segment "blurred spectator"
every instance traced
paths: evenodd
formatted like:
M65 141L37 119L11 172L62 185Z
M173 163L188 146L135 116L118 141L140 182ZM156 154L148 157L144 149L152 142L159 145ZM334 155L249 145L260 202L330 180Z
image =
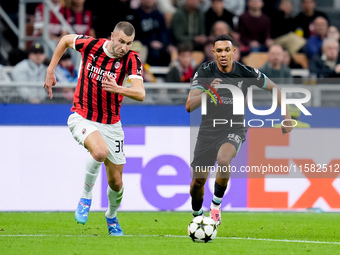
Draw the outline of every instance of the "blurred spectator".
M293 80L290 72L290 68L283 64L283 49L280 45L276 45L274 44L269 48L268 55L268 60L265 65L260 68L260 71L266 74L271 79L276 83L281 84L291 84Z
M213 40L208 40L204 47L204 61L203 59L202 63L205 62L211 62L216 60L215 56L213 52Z
M141 61L143 65L143 78L145 82L155 82L157 81L156 78L150 69L151 69L150 66L146 61L148 53L148 48L139 41L134 41L132 45L131 50L136 51L139 55L141 59Z
M157 7L159 10L164 16L165 21L168 28L170 28L171 22L173 15L176 12L176 8L173 4L171 0L157 0Z
M228 24L224 21L216 21L212 26L210 36L212 37L209 39L214 40L215 37L222 34L229 34L230 36L231 30Z
M224 0L224 6L225 8L236 16L239 16L243 14L246 8L246 0Z
M50 38L58 43L62 36L66 34L63 30L62 24L60 22L58 18L54 15L53 11L50 11L49 32ZM44 22L43 13L44 15L44 3L40 3L36 8L35 10L34 17L34 30L33 35L36 36L40 36L43 34ZM55 10L61 13L64 13L65 9L61 4L61 0L51 0Z
M29 50L28 54L28 58L20 62L14 66L12 73L12 77L14 81L27 82L36 82L40 84L44 84L47 67L44 63L46 56L45 56L43 47L40 44L36 43ZM46 97L46 92L44 88L43 90L42 85L39 88L35 87L23 87L18 89L21 97L31 103L39 103L43 101Z
M195 61L193 60L192 53L193 49L191 44L187 43L183 43L178 46L178 58L174 60L172 66L167 74L165 78L165 82L190 82L190 80L193 76L196 65Z
M295 30L294 19L293 21L292 10L292 4L291 0L281 0L279 4L279 6L278 10L273 13L271 17L271 35L273 39L274 39L286 34Z
M209 40L214 40L215 37L222 34L227 34L232 36L234 40L235 43L238 43L240 38L238 33L234 32L226 22L219 20L221 21L216 21L212 26L211 31L209 36Z
M281 0L263 0L264 5L262 9L262 12L268 16L268 17L272 18L275 12L279 9L280 1Z
M141 22L142 35L140 38L141 42L148 47L148 56L146 62L152 66L168 66L171 61L170 52L176 50L170 43L170 35L165 23L164 17L156 8L156 0L140 0L140 7L137 9L137 13Z
M272 46L273 42L270 35L270 20L268 16L262 13L263 1L261 0L248 0L248 10L241 15L239 19L238 29L240 34L240 41L246 48L243 49L243 51L266 51L268 46Z
M59 62L55 70L55 75L58 82L65 83L76 83L78 79L78 72L74 67L74 65L72 61L71 56L67 51L66 53L64 53ZM59 89L61 93L66 100L71 101L73 100L74 90L73 88L56 88Z
M8 60L8 64L12 66L16 66L15 65L28 57L27 52L22 50L18 48L13 48L9 53Z
M229 26L230 28L234 30L233 19L234 15L227 10L223 7L223 0L211 0L211 6L205 14L205 22L206 28L205 26L206 35L210 36L213 24L217 22L218 21L222 21L226 22Z
M189 41L194 45L194 50L198 50L203 51L203 47L207 40L205 33L205 21L204 14L199 8L199 0L186 0L185 5L179 7L173 16L171 24L171 31L173 36L174 42L178 45L181 43Z
M236 23L234 20L234 24L237 24L237 17L244 13L246 5L246 0L223 0L223 7L235 16L233 17L236 18ZM202 10L204 11L208 10L211 6L211 0L201 0L201 4L200 5Z
M340 77L340 69L339 46L339 42L333 38L325 38L322 44L322 56L315 55L309 62L309 69L311 74L316 74L318 78Z
M75 68L73 62L72 62L70 53L66 52L67 53L64 53L59 62L56 68L55 73L56 78L58 82L64 83L73 82L77 82L78 75L78 71Z
M236 50L234 52L233 57L233 61L236 61L240 63L244 63L243 62L241 57L240 46L239 44L234 42L234 47Z
M280 0L279 3L278 11L274 12L271 17L271 35L274 40L275 44L278 44L287 49L291 53L289 54L294 54L301 50L304 45L305 47L306 40L294 32L296 26L294 23L294 19L292 16L292 0Z
M328 31L328 22L324 17L318 16L313 22L313 35L308 38L307 40L306 47L305 51L308 58L312 58L315 55L321 55L321 53L322 41L327 37Z
M311 28L310 26L312 22L316 17L321 16L327 19L328 23L330 21L329 20L326 14L322 12L315 10L316 4L314 0L301 0L301 11L294 19L294 23L296 26L297 31L296 32L298 33L306 39L310 38L310 32Z
M86 10L84 4L85 4L85 0L64 0L65 2L65 8L63 13L64 17L68 23L72 26L76 34L87 35L88 35L92 37L96 37L95 30L93 29L92 18L92 13L90 10Z
M301 64L297 63L293 58L289 51L285 49L283 51L283 64L284 64L288 67L292 69L301 69L303 68Z
M340 40L340 36L339 29L335 26L329 26L327 36L329 38L333 38L338 41Z
M97 38L110 38L111 32L117 23L121 21L128 21L134 26L135 30L135 40L139 40L141 33L140 21L137 14L135 10L130 7L130 0L109 0L111 1L103 0L86 0L86 8L91 10L94 17L93 25ZM114 15L111 13L114 9Z

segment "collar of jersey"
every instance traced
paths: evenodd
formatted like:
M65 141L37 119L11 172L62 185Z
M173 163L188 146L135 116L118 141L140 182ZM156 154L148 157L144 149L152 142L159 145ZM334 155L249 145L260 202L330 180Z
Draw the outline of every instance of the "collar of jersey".
M111 58L116 58L111 54L110 54L106 47L109 41L105 41L102 47L103 47L103 49L106 55Z

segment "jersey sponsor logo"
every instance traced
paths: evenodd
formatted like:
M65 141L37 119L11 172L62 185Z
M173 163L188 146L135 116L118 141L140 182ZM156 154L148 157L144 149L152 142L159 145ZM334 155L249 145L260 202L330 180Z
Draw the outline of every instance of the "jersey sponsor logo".
M109 71L104 70L99 67L96 67L94 66L90 63L88 63L86 67L86 68L89 72L88 73L88 77L95 80L102 81L103 79L107 79L104 76L105 73L109 75L114 77L116 80L116 74Z

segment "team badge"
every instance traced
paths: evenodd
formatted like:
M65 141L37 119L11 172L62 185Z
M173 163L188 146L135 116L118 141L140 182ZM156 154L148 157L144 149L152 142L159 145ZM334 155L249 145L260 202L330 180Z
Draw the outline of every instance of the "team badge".
M115 64L115 69L118 69L120 66L120 62L118 60Z
M85 135L86 133L86 128L83 128L82 130L82 134Z

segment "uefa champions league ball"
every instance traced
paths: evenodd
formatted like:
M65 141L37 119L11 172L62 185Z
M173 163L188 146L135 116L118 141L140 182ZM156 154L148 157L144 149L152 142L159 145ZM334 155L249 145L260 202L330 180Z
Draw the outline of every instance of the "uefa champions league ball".
M201 216L197 216L192 220L188 226L188 234L191 239L195 242L205 243L210 242L216 237L217 233L217 227L214 221L214 220L209 217Z

